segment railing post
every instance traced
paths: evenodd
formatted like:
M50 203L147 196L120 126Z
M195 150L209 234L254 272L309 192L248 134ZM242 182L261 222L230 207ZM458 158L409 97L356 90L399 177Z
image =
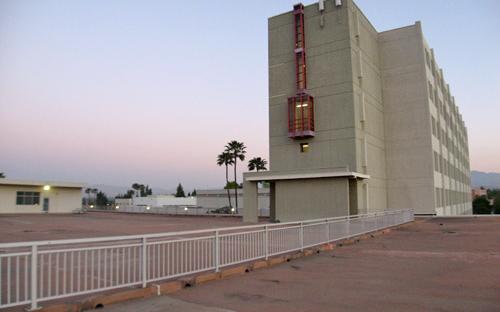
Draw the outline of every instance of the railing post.
M269 234L268 227L269 226L265 225L265 231L264 235L265 239L264 243L265 253L265 260L268 260L269 254L269 244L268 239L269 241Z
M330 224L328 219L324 220L326 221L326 235L327 239L326 242L329 243L330 241L330 228L329 224Z
M38 310L39 308L37 303L38 285L38 248L37 244L32 246L31 255L31 306L30 311Z
M304 236L304 231L303 222L300 222L300 230L299 234L300 244L300 251L303 251L304 244L303 240Z
M219 255L220 251L220 245L219 232L217 229L215 232L215 243L214 258L215 268L216 272L219 272L220 268L219 269L220 263L220 259Z
M147 239L148 238L144 237L142 239L142 287L145 288L147 284Z
M351 220L350 216L347 216L347 225L346 223L347 231L347 237L350 237L351 236L350 221Z

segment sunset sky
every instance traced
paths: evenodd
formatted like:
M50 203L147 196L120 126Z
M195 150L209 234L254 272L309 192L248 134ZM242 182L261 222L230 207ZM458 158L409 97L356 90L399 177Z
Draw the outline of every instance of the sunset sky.
M247 157L261 156L268 159L268 127L267 18L291 9L298 0L250 1L97 1L0 0L0 168L9 178L63 180L124 186L139 182L171 190L180 181L189 189L221 187L224 183L224 169L216 166L215 159L228 140L236 139L248 145ZM432 0L407 1L395 0L359 0L355 1L379 31L405 26L420 20L428 43L434 48L437 61L442 68L468 128L472 170L500 172L500 1Z

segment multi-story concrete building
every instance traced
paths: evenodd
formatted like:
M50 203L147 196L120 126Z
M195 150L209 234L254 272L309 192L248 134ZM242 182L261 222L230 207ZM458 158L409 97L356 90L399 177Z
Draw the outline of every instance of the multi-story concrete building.
M423 36L420 22L404 27L382 32L377 31L352 0L329 0L306 6L299 4L291 11L269 19L269 104L270 172L244 173L245 201L245 220L256 221L256 196L256 183L263 180L271 182L271 218L282 221L337 216L394 209L413 208L416 214L449 215L471 213L470 182L467 130L443 74L437 65L434 55Z

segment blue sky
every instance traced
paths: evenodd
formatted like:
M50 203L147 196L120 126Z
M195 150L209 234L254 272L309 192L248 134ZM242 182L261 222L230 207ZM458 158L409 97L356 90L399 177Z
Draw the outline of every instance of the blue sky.
M191 188L217 187L224 183L224 169L215 166L215 157L229 139L237 139L246 142L249 157L260 156L268 158L267 101L267 18L291 9L295 1L98 1L0 0L0 144L1 148L0 169L13 178L67 180L120 185L128 185L135 181L165 188L174 187L179 181ZM432 47L468 126L472 169L500 172L500 147L495 136L500 132L498 120L500 111L500 1L435 0L431 1L360 0L356 3L379 31L409 25L420 19L427 40Z

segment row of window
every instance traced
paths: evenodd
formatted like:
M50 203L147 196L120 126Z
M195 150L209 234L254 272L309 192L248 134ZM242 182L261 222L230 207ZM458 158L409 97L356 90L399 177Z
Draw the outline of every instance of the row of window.
M436 207L440 207L470 202L471 198L469 192L462 192L440 188L435 188Z
M30 192L18 191L16 194L16 204L19 205L39 205L40 203L40 192Z
M467 145L463 146L463 153L459 148L460 142L458 137L457 140L458 144L455 143L450 136L448 136L445 132L440 126L433 116L431 116L431 123L432 133L450 152L453 155L457 158L463 163L466 164L468 161L468 150Z
M469 183L469 176L457 167L452 164L441 155L434 151L434 170L462 183L468 185ZM467 166L464 167L468 170Z
M441 90L445 90L445 86L444 77L438 73L438 68L434 60L431 60L430 52L426 49L425 52L426 63L434 78Z
M465 139L464 141L465 133L465 129L463 123L460 119L458 115L458 111L448 111L447 105L442 102L439 98L437 88L433 88L433 84L429 81L428 83L429 97L431 101L435 106L438 113L442 115L446 125L450 127L453 131L460 138L460 142L465 145ZM448 103L452 102L449 99Z

